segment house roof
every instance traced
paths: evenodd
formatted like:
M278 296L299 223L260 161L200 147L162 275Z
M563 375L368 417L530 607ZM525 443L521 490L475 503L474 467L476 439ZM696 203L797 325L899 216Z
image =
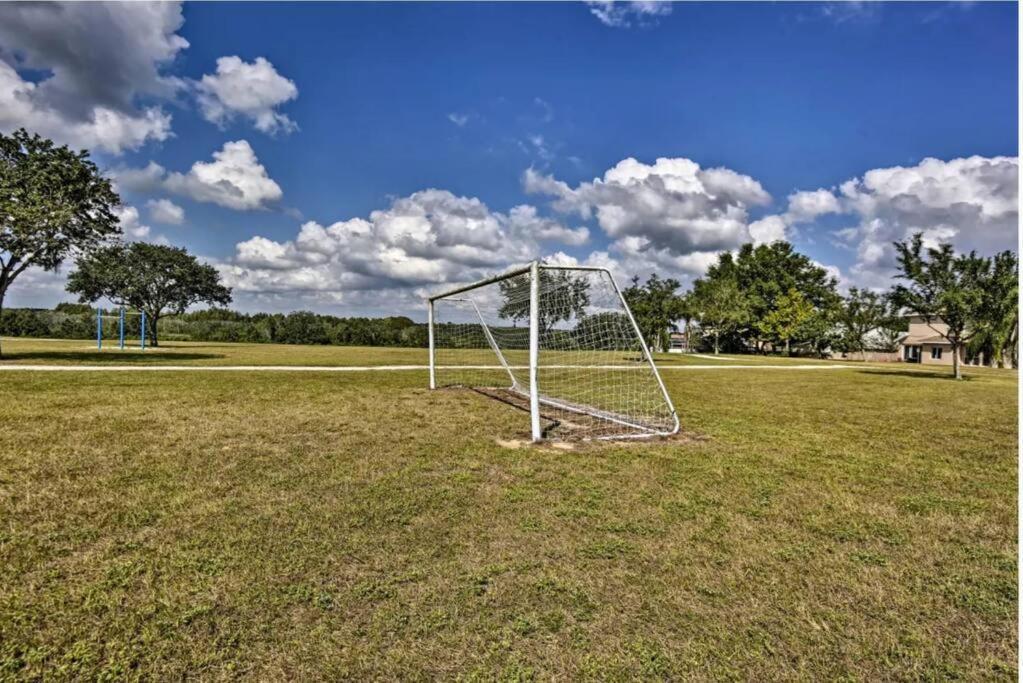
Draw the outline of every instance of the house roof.
M903 312L899 317L907 320L918 319L923 323L927 324L927 316L917 313L907 312ZM945 324L941 317L936 315L930 317L929 324Z
M930 335L926 336L908 336L902 340L902 344L907 345L920 345L924 344L933 345L951 345L949 341L944 337L940 335Z

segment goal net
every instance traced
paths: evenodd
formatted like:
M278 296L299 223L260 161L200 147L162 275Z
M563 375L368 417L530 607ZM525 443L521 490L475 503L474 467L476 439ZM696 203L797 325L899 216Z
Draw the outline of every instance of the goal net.
M532 439L620 438L665 435L678 431L679 422L652 358L615 281L607 269L534 265L433 297L429 301L430 367L431 387L466 387L515 406L528 415Z

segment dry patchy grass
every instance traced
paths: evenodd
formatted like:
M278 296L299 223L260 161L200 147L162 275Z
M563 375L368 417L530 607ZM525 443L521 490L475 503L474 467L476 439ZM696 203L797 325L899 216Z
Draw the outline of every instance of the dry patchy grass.
M756 371L665 373L686 429L702 439L567 450L504 447L528 434L528 421L514 409L469 391L428 392L422 372L367 375L98 373L0 375L0 678L418 679L849 678L1016 678L1016 374L986 371L961 384L924 372L865 370L817 372Z

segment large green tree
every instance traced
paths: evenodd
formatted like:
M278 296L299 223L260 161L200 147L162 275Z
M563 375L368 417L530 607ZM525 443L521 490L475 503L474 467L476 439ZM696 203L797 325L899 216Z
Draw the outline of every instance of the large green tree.
M775 299L775 308L768 312L756 324L757 329L764 335L772 339L780 340L783 344L786 355L791 355L791 341L812 322L816 312L809 300L798 290L793 287Z
M740 331L748 326L750 321L749 301L734 279L719 274L719 277L697 279L688 300L695 318L699 321L701 334L711 339L714 354L719 354L722 339Z
M685 310L683 298L677 293L681 283L673 279L661 279L655 274L651 274L646 283L641 285L638 276L633 278L631 285L623 291L623 295L646 341L655 351L666 351L670 344L670 333L675 327L675 323L684 317Z
M33 266L53 271L70 255L86 252L120 232L119 221L112 211L121 203L109 181L102 176L86 151L73 152L66 146L57 146L49 140L21 129L8 136L0 133L0 315L7 291L16 278L28 268Z
M922 233L916 233L907 241L894 243L899 267L898 277L907 282L894 286L891 298L899 305L920 316L950 343L953 359L953 374L956 379L961 379L960 357L963 349L977 332L982 321L985 276L990 266L989 260L978 256L973 252L963 255L956 255L951 245L943 244L933 247L924 247ZM937 325L938 321L943 322L947 328Z
M94 302L101 298L106 298L118 305L126 305L146 312L149 338L152 346L159 346L158 327L160 318L167 313L181 314L190 306L201 302L224 305L231 301L231 290L220 283L218 271L212 266L201 263L183 248L137 242L125 245L117 244L97 249L80 257L76 264L76 270L68 276L67 291L78 294L80 302Z
M723 293L727 293L733 284L745 301L744 309L749 324L735 330L741 333L746 344L762 350L767 342L787 344L806 343L815 347L820 346L841 301L837 288L837 280L804 255L795 251L790 243L778 241L770 244L760 245L744 244L735 256L728 252L722 253L699 282L728 282L732 285L721 285ZM813 324L800 325L789 338L783 339L776 334L777 326L767 322L768 316L773 316L773 322L777 322L779 305L788 306L791 302L791 293L793 289L814 310Z

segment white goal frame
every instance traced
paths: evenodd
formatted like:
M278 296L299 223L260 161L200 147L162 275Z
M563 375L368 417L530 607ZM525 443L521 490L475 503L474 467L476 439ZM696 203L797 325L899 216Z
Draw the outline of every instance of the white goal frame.
M486 342L494 353L499 364L495 369L504 369L512 379L509 391L528 397L532 440L536 442L543 440L540 409L541 404L611 422L638 430L632 433L593 437L599 439L648 438L676 434L680 428L677 412L658 370L648 346L621 290L609 269L589 266L559 266L533 261L528 266L511 270L496 276L430 296L427 302L428 312L429 382L430 389L437 389L436 375L438 366L436 362L435 303L442 299L471 304L479 320ZM538 374L540 354L539 342L540 334L540 270L563 271L589 271L602 273L607 276L637 338L642 354L644 364L648 365L670 413L673 426L670 430L658 430L631 422L619 415L588 406L541 397ZM458 295L512 278L525 275L529 276L529 348L528 387L521 386L500 347L495 340L477 304L471 298L453 299ZM610 370L632 369L633 366L606 366L590 366Z

